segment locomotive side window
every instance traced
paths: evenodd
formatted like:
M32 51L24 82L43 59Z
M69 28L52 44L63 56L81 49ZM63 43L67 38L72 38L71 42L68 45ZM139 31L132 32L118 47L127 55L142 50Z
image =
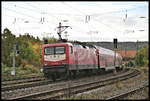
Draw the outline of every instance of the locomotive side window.
M65 47L59 46L61 47L55 47L55 53L58 54L64 54L65 52Z
M73 49L71 45L69 49L69 50L71 54L73 53Z
M84 45L81 46L84 48L86 48L86 46Z
M54 47L48 47L44 49L44 53L47 54L54 54Z

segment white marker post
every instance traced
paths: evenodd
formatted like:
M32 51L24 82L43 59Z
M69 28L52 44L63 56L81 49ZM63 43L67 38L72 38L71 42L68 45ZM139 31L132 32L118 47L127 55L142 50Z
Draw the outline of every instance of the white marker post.
M14 49L13 62L13 67L12 68L11 75L15 75L15 62L16 50L16 45L14 45Z

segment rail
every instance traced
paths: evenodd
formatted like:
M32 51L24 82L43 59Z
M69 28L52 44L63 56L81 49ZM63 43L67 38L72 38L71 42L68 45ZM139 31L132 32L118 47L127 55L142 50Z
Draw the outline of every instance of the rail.
M8 98L9 100L24 99L41 99L39 100L48 99L55 99L60 98L65 96L69 96L67 95L71 96L71 95L87 91L93 89L97 88L110 84L117 82L117 78L120 78L120 81L125 80L132 77L136 76L141 73L140 71L136 70L133 71L129 73L125 74L124 74L120 76L121 75L117 76L119 75L116 76L104 79L92 82L85 83L73 85L72 83L70 86L66 87L66 86L62 88L63 87L59 88L56 88L51 90L39 92L38 93L34 93L25 95L12 98ZM65 93L66 92L68 93Z

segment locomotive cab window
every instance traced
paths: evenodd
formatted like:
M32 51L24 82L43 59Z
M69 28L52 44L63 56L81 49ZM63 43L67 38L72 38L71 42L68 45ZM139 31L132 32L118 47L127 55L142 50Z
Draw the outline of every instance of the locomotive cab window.
M54 54L54 47L46 47L44 50L44 54Z
M59 54L64 54L65 52L65 47L63 46L59 46L55 47L46 47L44 50L44 54L46 55Z
M55 47L55 53L58 54L64 54L65 52L65 47L61 46L57 47Z

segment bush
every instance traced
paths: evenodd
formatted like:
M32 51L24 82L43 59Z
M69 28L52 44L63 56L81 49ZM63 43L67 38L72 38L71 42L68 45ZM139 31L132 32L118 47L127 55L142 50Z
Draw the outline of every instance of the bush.
M1 63L1 67L4 68L8 67L4 64L2 63Z
M149 62L148 59L149 54L147 53L149 53L148 50L149 47L147 45L146 47L141 49L136 55L135 60L136 66L148 66L149 63L147 62Z
M134 62L132 61L130 61L127 63L128 67L133 67L134 66Z
M22 64L19 66L22 67L24 70L25 66L29 63L24 59L22 59Z
M26 65L24 68L20 67L15 67L16 74L13 76L11 75L12 67L8 67L2 63L1 62L2 70L2 76L1 74L2 80L8 80L19 79L29 77L35 75L41 75L40 71L41 70L37 68L32 65Z
M26 68L28 72L33 73L40 73L40 70L32 65L26 65L25 68Z
M12 67L8 67L2 63L1 62L2 70L2 75L6 75L5 76L10 74L12 70Z

